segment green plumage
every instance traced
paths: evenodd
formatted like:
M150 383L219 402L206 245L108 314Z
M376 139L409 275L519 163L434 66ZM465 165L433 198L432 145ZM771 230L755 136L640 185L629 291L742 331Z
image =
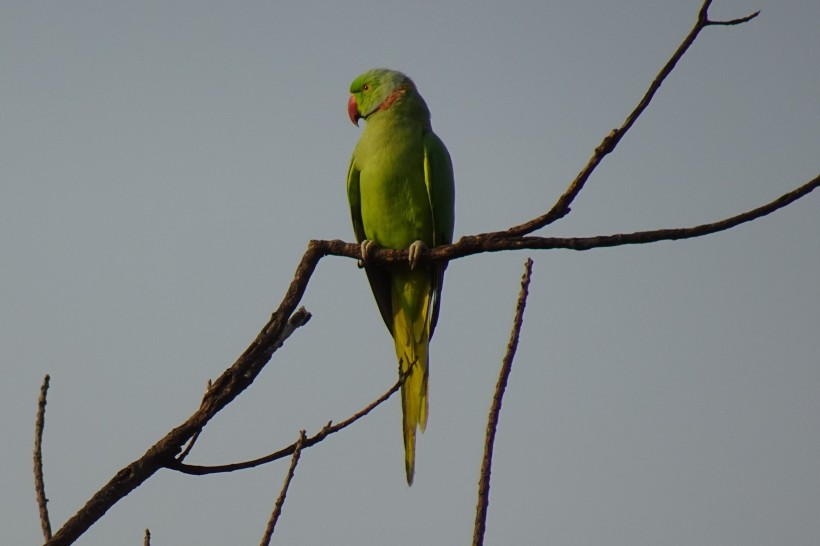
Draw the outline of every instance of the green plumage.
M366 126L354 151L348 175L347 190L355 234L358 242L371 241L381 247L397 249L418 248L420 243L430 248L452 242L454 222L454 187L452 165L446 147L431 130L429 110L412 81L402 73L385 69L376 69L363 73L350 85L351 96L348 106L351 120L366 119ZM428 345L436 325L445 265L415 264L411 256L411 263L386 266L365 264L365 269L382 317L394 339L400 372L409 374L402 388L406 474L409 485L413 481L416 428L425 429L427 417Z

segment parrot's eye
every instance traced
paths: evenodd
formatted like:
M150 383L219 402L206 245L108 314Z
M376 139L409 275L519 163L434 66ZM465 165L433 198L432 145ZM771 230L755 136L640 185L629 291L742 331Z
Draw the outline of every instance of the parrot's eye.
M369 84L365 83L364 85L363 83L362 90L363 92L367 92L368 91L370 87Z

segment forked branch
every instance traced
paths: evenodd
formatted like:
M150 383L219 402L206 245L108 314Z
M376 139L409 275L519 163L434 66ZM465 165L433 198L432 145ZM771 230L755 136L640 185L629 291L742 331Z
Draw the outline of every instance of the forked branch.
M201 475L232 472L255 467L278 460L293 454L297 448L297 442L270 454L248 461L223 465L203 466L185 464L180 461L175 461L167 466L169 468L189 475ZM357 413L345 420L335 424L329 422L316 434L301 441L300 449L308 448L319 443L329 436L344 429L368 414L398 391L406 377L401 377L389 390Z

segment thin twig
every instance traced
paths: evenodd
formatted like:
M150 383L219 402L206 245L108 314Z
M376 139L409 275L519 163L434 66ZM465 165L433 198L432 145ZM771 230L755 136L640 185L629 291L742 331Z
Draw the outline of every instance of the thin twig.
M528 293L528 288L530 283L533 263L532 259L528 258L525 264L525 270L521 280L521 287L517 303L513 326L505 355L500 372L488 418L486 433L484 453L480 474L474 531L473 546L479 546L483 545L489 499L492 459L494 442L500 414L503 397L512 367L513 361L518 344Z
M147 527L145 530L144 539L144 546L150 546L151 539L151 535L150 531Z
M292 457L290 466L279 495L275 503L274 508L261 542L261 546L268 546L269 544L284 503L289 486L294 476L295 470L298 463L303 445L306 439L305 431L301 429L299 438L296 443Z
M176 459L177 461L182 462L189 455L197 441L202 431L201 429L194 433L182 452ZM203 396L203 402L204 400L204 396L207 396L212 386L212 382L211 379L208 379L204 395Z
M180 461L184 461L190 453L198 439L202 431L201 429L196 431L191 438L185 447L182 453L178 456L176 460Z
M192 475L201 475L231 472L256 467L288 456L294 453L296 449L296 442L268 455L248 461L223 465L206 466L190 465L179 462L168 465L169 469ZM302 444L303 449L317 444L330 435L340 431L363 417L388 399L399 390L404 381L406 376L402 376L390 389L363 409L349 418L334 425L329 422L315 435L306 439Z
M759 10L747 16L735 19L724 21L717 21L707 20L707 26L733 26L745 23L757 17L761 12Z
M46 541L50 540L52 536L51 526L48 511L47 504L48 500L45 493L45 489L43 471L42 442L45 420L45 414L47 398L47 392L49 387L50 377L47 373L44 378L41 387L36 418L35 429L35 438L33 459L35 488L40 520L43 536Z

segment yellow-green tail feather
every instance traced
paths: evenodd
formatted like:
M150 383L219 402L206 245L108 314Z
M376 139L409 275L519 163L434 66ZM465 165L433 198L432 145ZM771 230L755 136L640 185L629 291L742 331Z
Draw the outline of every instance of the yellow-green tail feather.
M405 275L394 275L393 289L392 293L394 320L393 334L400 372L407 375L401 390L402 401L406 475L408 484L412 485L414 473L415 443L417 426L424 432L427 423L428 407L428 362L429 332L430 274L422 269Z

